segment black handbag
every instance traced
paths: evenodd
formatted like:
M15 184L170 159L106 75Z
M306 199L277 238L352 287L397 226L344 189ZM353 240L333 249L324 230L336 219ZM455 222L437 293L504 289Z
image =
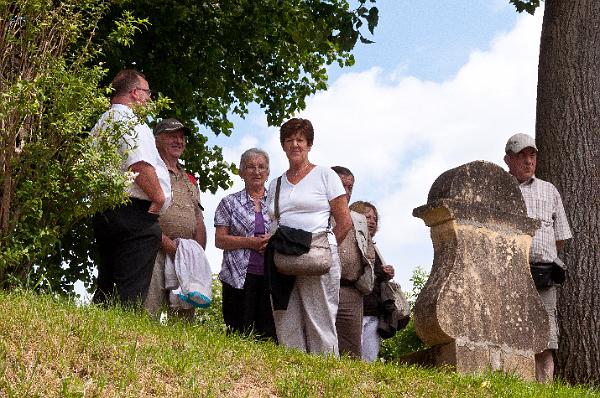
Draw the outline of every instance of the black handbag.
M539 289L545 289L549 287L554 285L553 273L555 273L554 268L559 266L553 263L532 263L531 266L531 276L533 279L533 283L535 283L535 287ZM556 283L562 283L561 281ZM564 276L563 281L564 283Z

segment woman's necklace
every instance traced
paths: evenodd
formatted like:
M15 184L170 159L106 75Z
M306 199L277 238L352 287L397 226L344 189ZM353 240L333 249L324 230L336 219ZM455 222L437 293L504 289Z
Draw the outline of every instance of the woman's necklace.
M256 212L260 212L261 210L261 201L264 195L264 191L263 189L262 193L252 193L249 191L248 190L248 195L250 196L254 203L254 211Z
M257 200L262 199L262 198L264 195L264 190L263 192L255 193L248 192L249 196L253 199Z
M309 166L310 166L310 162L307 162L297 170L293 172L290 169L288 172L292 178L296 178L300 175L303 170Z

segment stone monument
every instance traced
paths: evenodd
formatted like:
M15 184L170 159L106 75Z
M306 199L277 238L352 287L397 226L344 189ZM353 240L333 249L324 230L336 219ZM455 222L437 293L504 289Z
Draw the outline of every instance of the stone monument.
M414 209L413 215L422 219L431 230L434 252L434 259L429 279L417 299L414 310L414 322L417 335L432 348L423 354L414 356L412 361L434 365L448 365L460 372L479 372L489 370L498 370L514 373L526 379L535 379L534 354L542 351L547 347L548 331L547 315L531 277L528 258L532 237L540 222L527 217L526 207L516 180L499 166L489 162L475 161L450 170L440 175L431 187L426 205Z

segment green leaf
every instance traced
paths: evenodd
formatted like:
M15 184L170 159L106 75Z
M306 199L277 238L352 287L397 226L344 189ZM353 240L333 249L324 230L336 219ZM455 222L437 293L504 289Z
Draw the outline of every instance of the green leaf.
M366 19L367 19L368 23L368 29L371 34L374 34L374 30L377 25L379 21L378 7L372 7L369 11L369 13Z
M518 12L520 13L524 11L532 15L534 15L535 11L540 5L540 0L509 0L509 2L513 4Z

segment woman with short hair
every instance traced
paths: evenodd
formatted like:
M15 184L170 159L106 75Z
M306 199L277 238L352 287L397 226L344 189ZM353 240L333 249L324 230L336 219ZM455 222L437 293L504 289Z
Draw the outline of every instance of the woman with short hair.
M346 193L338 175L328 167L318 166L310 162L308 156L313 146L314 132L311 122L306 119L294 118L283 124L280 130L280 142L289 162L289 169L282 174L279 193L279 219L275 221L275 196L277 179L272 180L269 189L269 212L272 219L280 225L303 230L313 234L326 232L332 260L332 265L329 271L322 275L307 275L295 276L286 308L279 307L273 298L275 324L279 342L288 347L311 353L329 353L339 355L335 322L339 300L340 266L336 245L343 240L351 227L351 222ZM335 221L335 226L330 229L330 215Z
M394 268L390 265L386 265L379 251L373 242L376 254L374 265L375 281L373 291L369 294L364 296L363 301L363 320L362 343L362 359L371 362L375 361L378 356L380 347L381 339L377 331L379 320L379 316L383 314L383 307L380 299L381 289L381 283L390 280L394 275ZM378 229L379 216L376 207L371 203L364 201L355 201L350 207L350 209L362 214L366 217L370 236L373 238Z
M271 221L267 211L267 192L265 184L269 174L269 158L267 152L253 147L243 153L240 160L239 174L245 184L245 188L222 199L216 210L214 220L215 230L215 246L223 250L222 270L219 275L223 290L222 299L222 309L224 320L228 330L243 333L254 331L258 336L276 339L270 300L265 284L264 271L264 252L269 236Z

